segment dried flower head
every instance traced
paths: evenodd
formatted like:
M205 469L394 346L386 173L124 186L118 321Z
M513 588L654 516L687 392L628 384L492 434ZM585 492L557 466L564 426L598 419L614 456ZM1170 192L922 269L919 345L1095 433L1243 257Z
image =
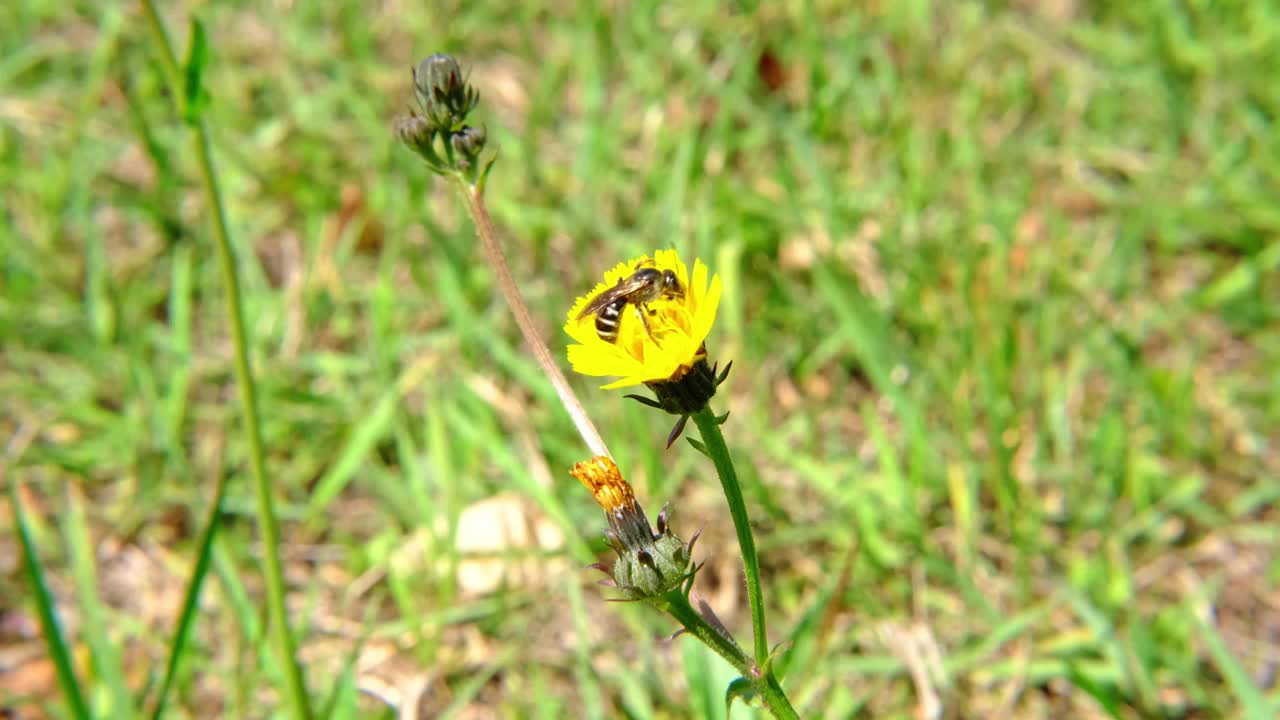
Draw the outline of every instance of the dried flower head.
M697 535L687 545L668 528L669 508L665 507L658 517L656 534L650 525L630 486L623 478L615 463L608 457L599 456L576 464L569 472L589 489L609 518L610 528L605 534L619 558L610 572L606 566L596 565L610 575L613 581L628 599L642 599L657 596L672 590L689 577L692 550Z

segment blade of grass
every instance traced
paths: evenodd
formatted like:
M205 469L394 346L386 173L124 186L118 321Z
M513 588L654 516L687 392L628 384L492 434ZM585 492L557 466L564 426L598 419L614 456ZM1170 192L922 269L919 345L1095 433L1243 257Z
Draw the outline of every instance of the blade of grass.
M190 130L193 151L198 163L206 208L209 215L225 290L226 312L232 338L235 372L257 510L271 636L283 671L285 705L294 718L305 720L312 716L302 671L295 652L295 641L290 631L285 601L286 585L279 553L280 537L277 517L274 510L272 484L266 472L255 381L251 369L238 274L224 207L212 159L210 143L204 122L196 110L204 107L202 89L192 84L199 81L201 69L190 66L205 63L202 42L203 33L198 23L192 25L192 51L184 82L169 39L153 2L144 0L143 9L170 93Z
M681 664L688 689L689 708L695 717L712 718L722 716L724 706L719 688L724 687L717 684L712 677L711 663L714 656L710 649L702 645L694 643L681 643Z
M261 676L276 678L279 674L271 661L271 654L262 649L263 627L261 613L252 600L240 577L239 570L228 547L228 536L223 532L214 539L212 553L212 570L218 581L222 600L230 610L239 632L234 639L235 647L231 655L238 659L230 684L231 688L227 695L228 717L247 717L251 698L256 690L255 681ZM245 668L244 656L250 656L254 658L249 669ZM258 672L257 667L266 668Z
M185 591L182 607L169 648L169 653L162 682L156 698L152 718L156 720L163 717L166 701L185 649L196 614L198 602L204 581L210 568L214 540L220 525L226 473L216 473L214 495L197 549L196 561Z
M451 702L439 715L440 720L445 720L457 716L464 711L491 679L510 664L516 655L515 650L508 650L490 661L483 670L472 675L459 685Z
M332 687L328 697L321 705L320 717L331 720L356 717L358 692L356 681L358 662L374 626L376 618L376 608L382 604L375 598L367 606L360 636L352 645L345 658L341 670Z
M24 565L32 591L46 645L54 665L59 684L71 715L78 720L87 720L92 717L82 693L82 687L75 673L71 653L59 623L54 602L44 577L43 565L36 550L19 492L19 483L15 481L10 486L10 501L23 554Z
M1120 712L1120 706L1121 700L1114 688L1096 682L1091 678L1078 670L1072 661L1066 660L1067 679L1074 685L1096 700L1108 716L1116 720L1122 720L1123 716Z
M1264 720L1275 717L1269 710L1268 701L1249 676L1247 671L1232 653L1217 630L1198 616L1193 619L1214 663L1222 674L1240 702L1244 712L1243 717L1253 720Z
M108 636L107 629L109 622L98 594L94 550L89 534L82 500L77 490L69 485L65 490L68 511L64 517L63 528L83 621L81 625L92 655L94 669L105 683L109 692L110 705L106 714L114 718L132 718L135 713L135 708L122 671L120 654Z
M599 682L600 674L593 668L590 653L592 642L589 614L585 606L580 580L571 574L565 576L564 587L568 598L575 630L579 640L574 644L576 649L573 673L578 687L580 708L583 716L593 720L606 717L603 701L603 695Z
M324 511L342 491L363 465L374 447L389 433L401 392L397 386L388 390L361 422L353 428L329 471L318 481L311 495L306 512L306 524L312 525L321 520Z

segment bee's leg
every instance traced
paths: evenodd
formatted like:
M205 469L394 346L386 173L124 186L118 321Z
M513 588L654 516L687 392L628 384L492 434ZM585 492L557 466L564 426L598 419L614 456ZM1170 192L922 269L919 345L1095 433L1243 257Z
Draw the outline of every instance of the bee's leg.
M655 344L659 344L656 338L653 334L646 315L649 313L649 309L646 304L639 303L635 305L636 313L640 319L645 329L647 335L653 340Z

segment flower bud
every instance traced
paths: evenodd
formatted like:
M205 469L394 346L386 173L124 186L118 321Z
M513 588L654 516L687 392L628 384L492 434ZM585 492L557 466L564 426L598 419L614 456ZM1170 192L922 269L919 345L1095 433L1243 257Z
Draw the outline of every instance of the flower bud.
M414 69L414 82L419 98L425 103L433 100L440 101L457 91L462 84L461 70L455 58L449 54L437 53L422 59Z
M451 131L465 121L467 115L478 102L478 93L466 83L456 59L446 54L434 54L420 61L413 71L416 96L424 113L438 130Z
M429 147L432 141L434 132L428 120L423 116L414 114L397 120L395 129L398 139L412 148Z
M450 139L455 152L467 163L473 163L484 149L486 138L486 133L483 127L478 127L465 126Z

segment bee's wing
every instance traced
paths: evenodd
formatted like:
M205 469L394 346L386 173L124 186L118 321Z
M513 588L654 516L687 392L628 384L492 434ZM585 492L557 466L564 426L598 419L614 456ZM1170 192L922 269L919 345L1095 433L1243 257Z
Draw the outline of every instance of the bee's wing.
M602 292L587 304L576 318L580 320L596 313L620 298L626 297L634 293L643 287L644 283L633 276L621 280L614 286Z

